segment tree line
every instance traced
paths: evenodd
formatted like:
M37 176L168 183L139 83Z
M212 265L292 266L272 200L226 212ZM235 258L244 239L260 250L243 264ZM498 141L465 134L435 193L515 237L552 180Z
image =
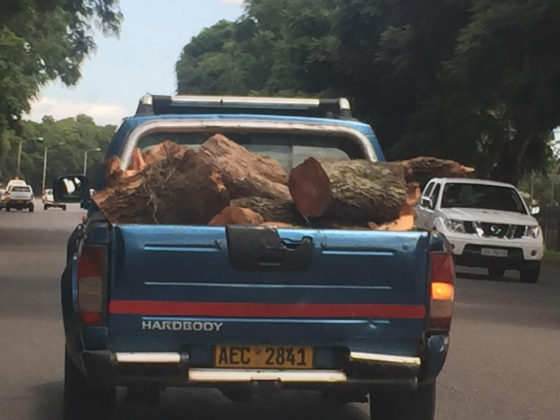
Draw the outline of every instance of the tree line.
M456 159L477 169L478 176L518 183L524 174L542 168L552 157L549 143L552 129L560 124L560 42L560 2L553 0L347 0L247 0L244 16L234 22L222 21L204 30L185 46L176 65L178 93L328 96L345 96L351 99L357 117L372 124L389 158L401 159L420 154Z
M85 154L88 150L86 174L91 178L96 178L104 174L103 162L109 143L116 128L114 125L98 126L91 117L84 115L79 115L74 118L68 118L56 121L51 116L45 116L41 123L29 121L21 121L18 133L12 130L6 130L0 156L0 187L5 184L16 175L30 184L37 195L41 194L43 178L43 171L45 160L45 149L47 149L45 188L51 188L54 178L63 174L83 174Z
M176 65L178 93L344 97L351 98L355 117L372 124L389 159L402 159L421 154L451 158L476 167L478 176L509 181L517 184L523 176L549 167L555 157L551 150L551 130L559 125L560 47L560 2L553 0L333 0L246 0L244 16L234 22L222 21L204 30L186 44ZM95 26L110 35L117 35L123 18L116 0L0 0L0 168L3 180L13 175L14 152L22 139L21 171L36 181L38 171L42 170L40 155L43 145L29 140L34 136L53 141L55 136L31 134L40 129L22 120L23 113L29 110L29 103L47 82L57 79L68 85L75 84L80 76L80 66L84 58L96 50L91 30ZM75 139L76 150L69 151L68 168L78 169L78 149L97 142ZM82 116L62 124L82 124L87 117ZM62 153L68 145L53 153L53 165ZM37 127L58 125L47 118ZM28 169L32 162L40 167Z
M49 148L47 160L47 174L49 181L53 176L68 172L81 173L83 169L82 161L85 150L99 148L105 151L115 126L97 127L90 117L83 115L55 122L49 115L44 117L41 124L22 120L22 115L30 109L30 102L48 82L57 79L69 86L74 85L81 77L80 68L84 58L95 51L95 43L93 39L93 27L109 35L118 35L120 24L123 18L116 0L0 0L0 186L16 175L23 178L33 186L35 191L41 191L45 147ZM95 170L103 154L93 151L89 160L93 165L91 169Z

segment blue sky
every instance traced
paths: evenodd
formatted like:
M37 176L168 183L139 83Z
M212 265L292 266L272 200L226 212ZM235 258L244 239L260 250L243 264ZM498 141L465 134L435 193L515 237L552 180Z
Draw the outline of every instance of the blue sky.
M65 87L61 82L55 82L43 88L40 97L33 103L31 113L26 117L39 122L44 115L51 115L57 120L83 113L92 116L97 124L119 124L122 118L134 113L139 98L147 92L158 94L174 94L176 90L176 78L174 68L183 47L204 28L211 26L222 19L235 20L243 14L242 0L120 0L120 7L124 17L119 38L112 37L106 38L100 34L96 35L97 51L84 61L82 68L82 78L75 87Z

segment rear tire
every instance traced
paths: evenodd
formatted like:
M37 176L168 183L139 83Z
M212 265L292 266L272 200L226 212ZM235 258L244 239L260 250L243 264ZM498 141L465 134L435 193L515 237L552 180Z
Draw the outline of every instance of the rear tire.
M63 211L66 211L67 208L66 205L63 205L62 208Z
M34 206L33 205L29 207L28 208L29 213L30 212L34 212Z
M82 374L74 364L67 352L65 353L64 389L63 406L63 420L107 420L111 418L115 399L115 388L109 389L105 389L94 386Z
M43 207L45 211L49 208L48 207L45 203L43 206Z
M6 211L9 212L11 211L11 207L10 206L6 206Z
M372 420L433 420L435 415L435 406L436 384L435 381L431 383L420 385L418 389L414 391L399 391L370 393L370 415Z
M501 277L504 275L505 271L505 269L504 268L496 267L488 267L488 272L490 277Z
M537 283L540 273L541 264L540 261L538 263L527 268L524 268L520 270L520 277L522 282L525 283L533 283L531 284Z

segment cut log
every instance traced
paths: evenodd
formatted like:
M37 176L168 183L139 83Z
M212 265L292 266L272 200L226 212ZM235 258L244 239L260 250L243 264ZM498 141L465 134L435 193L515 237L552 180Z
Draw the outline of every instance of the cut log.
M180 145L173 142L169 140L164 140L166 141L161 142L146 150L142 154L143 160L145 161L146 165L150 165L159 160L166 159L175 159L182 160L185 154L189 150L188 146L184 145Z
M198 151L202 158L215 172L219 173L224 184L228 190L232 199L256 196L278 199L282 198L288 200L290 196L287 185L287 172L278 162L269 157L253 153L223 135L216 134L203 143Z
M261 225L264 221L261 216L250 209L246 208L232 206L228 206L215 216L212 219L208 224L211 226L224 226L232 224L241 225Z
M131 158L130 164L128 169L134 171L140 171L144 170L147 166L147 165L142 155L142 153L139 148L134 148L133 151Z
M306 224L306 222L299 213L291 200L281 199L272 199L264 197L248 197L231 200L231 205L234 206L248 208L261 215L264 221L272 221L286 223L292 225L298 225L302 226Z
M463 165L455 161L423 156L419 156L411 159L395 162L390 162L390 164L398 164L404 167L407 182L417 182L423 185L432 178L439 177L464 177L474 172L474 168Z
M145 223L168 224L207 224L212 218L229 204L229 195L218 174L201 159L196 151L189 149L180 159L175 155L170 158L164 158L156 161L144 169L129 176L125 173L135 171L115 171L112 175L118 175L110 187L95 193L92 198L110 223Z
M380 224L396 220L407 198L407 190L404 174L404 169L394 165L390 166L365 160L320 160L313 158L309 158L290 172L289 187L294 203L301 214L306 217L323 217L334 220L340 224L351 226L365 224L370 221Z

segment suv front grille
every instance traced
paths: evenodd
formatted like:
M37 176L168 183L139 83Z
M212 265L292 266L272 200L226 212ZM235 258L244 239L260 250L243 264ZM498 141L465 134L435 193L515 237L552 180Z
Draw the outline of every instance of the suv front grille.
M463 223L465 232L471 234L476 234L481 237L500 238L514 239L523 237L525 235L526 227L525 225L514 225L497 223L475 222L466 221Z

